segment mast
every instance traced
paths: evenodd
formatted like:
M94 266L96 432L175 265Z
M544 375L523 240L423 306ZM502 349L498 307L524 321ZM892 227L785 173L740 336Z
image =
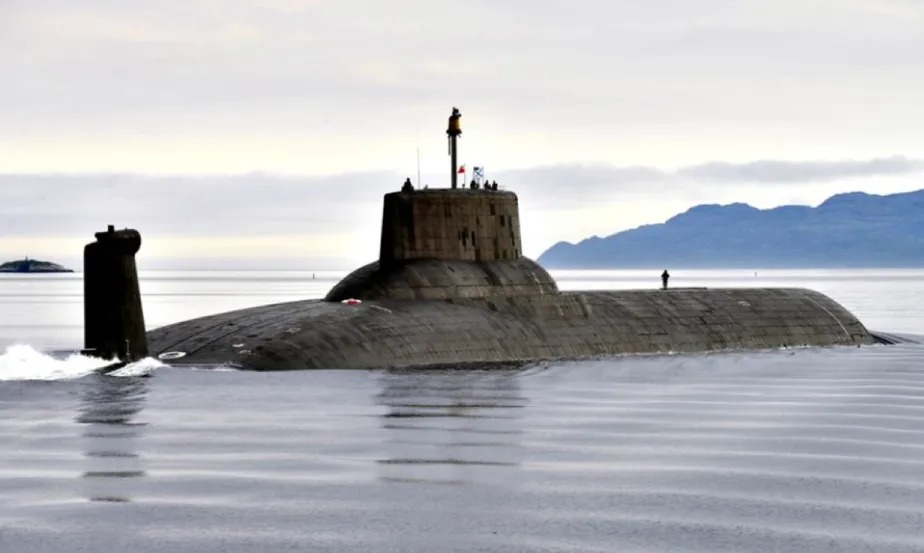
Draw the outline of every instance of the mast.
M457 157L458 150L457 139L462 133L460 123L461 114L458 108L453 107L451 116L449 118L447 133L449 142L449 152L451 159L451 189L457 189L458 170Z

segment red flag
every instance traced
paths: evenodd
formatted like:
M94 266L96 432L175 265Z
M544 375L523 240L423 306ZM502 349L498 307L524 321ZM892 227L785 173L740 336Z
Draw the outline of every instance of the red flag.
M458 173L460 173L464 174L466 172L465 167L465 166L464 164L460 166L458 170Z

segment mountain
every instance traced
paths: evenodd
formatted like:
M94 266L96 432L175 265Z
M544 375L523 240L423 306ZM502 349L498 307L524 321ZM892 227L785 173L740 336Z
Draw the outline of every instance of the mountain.
M924 267L924 190L913 192L880 196L857 192L835 195L817 207L790 205L764 210L739 203L727 205L698 205L662 224L648 225L602 238L594 236L577 243L559 242L542 254L537 261L548 268L648 268L681 267L695 268L852 267Z
M25 258L26 259L6 262L0 264L0 273L50 273L73 272L73 271L55 263Z

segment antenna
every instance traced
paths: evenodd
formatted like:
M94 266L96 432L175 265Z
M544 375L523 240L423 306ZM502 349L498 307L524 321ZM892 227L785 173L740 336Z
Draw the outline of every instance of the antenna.
M457 139L462 133L460 123L460 111L454 106L451 115L449 119L447 133L449 144L449 152L451 159L451 188L456 190L459 167L457 163Z

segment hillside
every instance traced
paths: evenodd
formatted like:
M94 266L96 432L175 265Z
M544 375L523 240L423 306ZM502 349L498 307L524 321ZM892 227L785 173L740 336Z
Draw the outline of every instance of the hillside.
M829 267L924 267L924 190L914 192L881 196L858 193L837 194L816 207L792 205L763 210L739 203L727 205L698 205L662 224L649 225L617 233L604 238L592 237L575 244L559 242L541 255L537 261L549 268L708 267L718 268Z

